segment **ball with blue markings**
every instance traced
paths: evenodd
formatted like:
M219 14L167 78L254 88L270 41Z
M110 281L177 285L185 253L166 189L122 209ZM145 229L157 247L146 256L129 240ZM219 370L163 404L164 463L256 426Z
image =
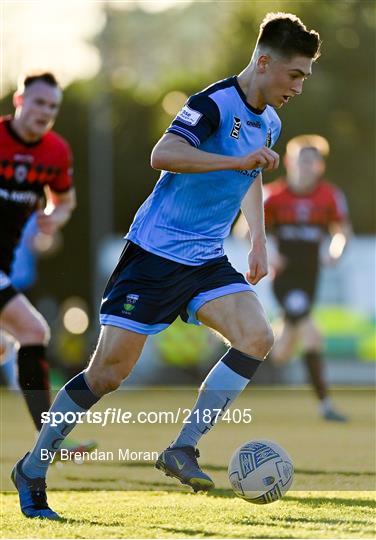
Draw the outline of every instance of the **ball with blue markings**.
M277 444L273 442L265 440L254 440L244 444L236 450L231 458L228 469L229 479L235 494L247 501L257 504L267 504L279 500L289 489L293 481L294 471L292 460L285 450Z

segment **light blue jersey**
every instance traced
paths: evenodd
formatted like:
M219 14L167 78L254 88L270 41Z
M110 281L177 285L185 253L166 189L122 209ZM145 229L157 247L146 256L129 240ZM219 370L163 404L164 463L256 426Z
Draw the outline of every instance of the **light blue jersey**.
M231 226L237 215L243 198L261 169L239 171L225 170L201 173L174 173L163 171L152 193L138 210L126 238L152 253L186 265L201 265L209 260L224 255L223 240L229 235ZM249 106L235 76L215 84L191 97L166 131L183 137L192 145L210 153L235 156L243 156L259 149L264 146L272 147L279 138L281 123L274 109L268 105L262 112Z
M27 222L23 230L21 238L15 251L10 278L13 286L22 291L29 289L35 283L37 276L37 257L34 249L33 248L33 240L38 232L37 217L36 213L33 213Z

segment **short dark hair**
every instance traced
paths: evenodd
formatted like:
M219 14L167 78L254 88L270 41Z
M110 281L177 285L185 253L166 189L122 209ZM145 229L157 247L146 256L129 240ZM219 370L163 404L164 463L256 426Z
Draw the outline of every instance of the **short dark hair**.
M18 85L18 92L23 93L25 89L32 85L34 83L38 81L44 82L44 83L54 87L60 87L58 82L55 76L50 72L39 72L31 74L21 78Z
M317 60L320 55L320 50L321 42L319 34L314 30L308 31L306 27L296 15L289 13L277 12L279 13L268 13L264 18L261 24L257 44L262 46L269 47L279 53L286 58L290 58L295 55L300 55Z

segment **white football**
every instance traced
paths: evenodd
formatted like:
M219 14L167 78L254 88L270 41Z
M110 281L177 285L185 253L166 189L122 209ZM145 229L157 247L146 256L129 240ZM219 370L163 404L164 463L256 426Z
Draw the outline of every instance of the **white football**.
M247 501L257 504L267 504L275 501L281 498L287 492L291 485L293 480L294 472L293 464L287 452L277 444L273 442L265 440L254 440L244 444L235 451L229 463L228 472L230 482L235 494Z

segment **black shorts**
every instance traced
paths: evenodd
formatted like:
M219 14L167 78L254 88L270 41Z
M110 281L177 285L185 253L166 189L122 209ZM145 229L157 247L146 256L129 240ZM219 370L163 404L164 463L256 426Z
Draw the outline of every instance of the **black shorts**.
M311 275L303 270L299 273L283 272L275 277L273 284L273 290L276 297L283 310L284 316L290 323L295 323L307 316L312 310L315 295L316 285L316 275Z
M253 290L244 277L231 266L226 256L213 259L202 265L196 266L189 266L155 255L128 240L117 265L105 289L100 311L100 321L102 325L111 325L143 334L155 334L165 329L179 316L187 323L200 324L196 317L197 312L207 301L233 293Z
M4 272L0 269L0 312L9 301L19 293L19 292L11 283L9 276Z

